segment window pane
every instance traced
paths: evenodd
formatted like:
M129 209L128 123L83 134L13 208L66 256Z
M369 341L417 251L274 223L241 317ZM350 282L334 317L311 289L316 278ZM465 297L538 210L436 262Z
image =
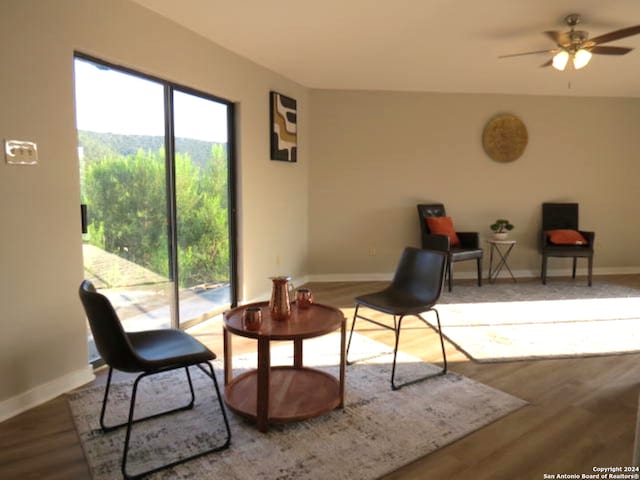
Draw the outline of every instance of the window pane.
M176 193L178 253L179 305L181 324L209 317L227 308L230 303L230 255L229 246L227 106L219 102L178 91L174 91L174 106Z
M75 59L76 104L82 203L87 204L88 232L83 237L85 277L93 282L97 289L111 300L126 330L170 327L173 285L170 279L167 222L166 164L164 146L164 90L161 84L119 71L82 59ZM95 360L98 356L89 332L90 360Z

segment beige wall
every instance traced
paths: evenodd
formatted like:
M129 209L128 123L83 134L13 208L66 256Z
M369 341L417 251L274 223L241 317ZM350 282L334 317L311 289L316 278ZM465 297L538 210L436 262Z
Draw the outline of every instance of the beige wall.
M309 126L308 90L225 50L143 8L123 0L1 0L0 5L0 61L3 66L0 78L0 138L36 141L39 147L40 165L32 167L10 166L0 161L0 210L2 214L0 308L0 417L9 410L65 387L88 376L85 322L76 291L83 275L79 213L79 185L73 85L73 54L76 50L237 102L238 130L240 263L241 297L250 299L270 290L268 276L278 273L307 274ZM268 92L273 89L298 99L300 162L296 164L269 161Z
M583 227L597 230L596 267L601 271L639 268L640 258L633 248L638 234L637 192L640 100L349 92L308 90L208 42L194 34L124 0L0 0L0 110L0 137L37 141L41 163L34 167L16 167L0 162L0 210L2 214L0 308L0 417L79 383L88 377L84 317L75 291L83 275L78 207L79 199L72 64L74 49L237 102L241 298L252 299L269 291L268 276L285 272L300 277L389 274L393 269L402 246L419 243L415 204L424 201L443 201L459 229L480 230L486 237L489 223L499 216L508 216L517 226L512 236L520 242L512 260L515 268L526 272L539 269L535 243L541 202L551 200L581 202ZM298 99L300 160L296 165L269 161L268 92L273 89ZM511 165L494 163L482 152L480 138L485 122L498 111L518 114L528 126L530 143L523 157Z
M348 278L348 274L392 273L403 246L420 244L416 203L443 202L459 230L479 231L484 239L490 236L489 225L498 217L508 217L516 227L511 236L518 241L510 264L521 274L538 273L540 259L537 249L541 204L546 201L575 201L580 203L580 226L596 231L595 270L602 272L639 271L640 253L635 247L640 232L638 192L640 137L640 99L583 98L334 91L313 91L310 98L313 117L310 199L310 270L315 278ZM492 161L483 151L481 140L484 125L495 114L509 112L521 117L528 130L529 143L521 159L507 164ZM552 259L549 268L567 272L565 259ZM455 266L468 275L475 265L467 262ZM369 256L369 248L375 248L376 256Z

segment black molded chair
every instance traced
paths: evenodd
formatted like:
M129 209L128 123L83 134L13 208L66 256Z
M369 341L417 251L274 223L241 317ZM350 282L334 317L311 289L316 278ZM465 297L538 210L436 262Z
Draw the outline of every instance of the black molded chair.
M442 251L447 254L446 276L448 281L448 291L452 291L453 273L453 269L452 264L456 262L471 260L475 259L477 263L477 280L478 286L482 286L482 266L483 250L480 246L479 236L479 232L456 232L460 242L460 246L452 247L448 236L444 235L432 234L429 229L426 219L428 217L441 217L446 216L445 208L443 204L419 204L417 206L421 230L422 248Z
M356 321L359 318L395 332L395 343L391 376L391 386L393 390L427 379L439 374L445 374L447 370L447 362L439 315L434 307L441 294L447 257L444 252L406 247L399 262L392 283L382 291L355 297L356 306L347 347L347 358ZM396 386L395 381L396 359L399 343L400 331L403 318L407 316L416 316L429 326L433 328L420 314L433 311L436 315L443 359L443 368L440 373L428 375ZM359 314L359 310L361 306L392 315L394 322L393 327Z
M108 432L126 425L126 432L121 469L125 478L139 478L146 475L228 447L231 439L231 432L215 375L210 361L217 356L201 343L186 333L179 330L169 329L134 332L125 332L110 302L104 295L97 293L92 283L86 279L80 286L79 294L87 316L97 349L109 368L107 382L101 410L100 423L103 432ZM192 382L188 367L197 366L212 379L226 429L226 438L222 444L210 449L134 475L129 475L126 470L132 425L135 423L179 411L193 408L195 396ZM141 379L148 376L181 368L185 370L191 394L191 402L182 407L133 420L138 385ZM131 373L140 373L134 382L131 397L127 422L107 427L104 421L113 369ZM208 372L202 365L208 365Z
M549 257L556 257L573 258L572 277L575 280L577 258L587 258L588 262L588 285L592 287L592 275L595 233L591 231L585 231L579 230L579 205L576 203L543 203L542 208L542 213L541 248L542 258L541 275L542 283L546 285L547 275L547 261ZM546 232L557 229L576 230L583 236L587 243L582 245L557 245L550 242Z

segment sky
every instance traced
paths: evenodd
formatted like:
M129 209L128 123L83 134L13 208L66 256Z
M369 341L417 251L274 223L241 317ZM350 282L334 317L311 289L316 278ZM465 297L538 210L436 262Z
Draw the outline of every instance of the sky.
M93 64L87 60L75 59L76 110L77 126L78 130L123 134L164 136L164 125L163 86L153 81ZM178 91L174 92L174 102L175 136L213 142L227 143L227 105Z

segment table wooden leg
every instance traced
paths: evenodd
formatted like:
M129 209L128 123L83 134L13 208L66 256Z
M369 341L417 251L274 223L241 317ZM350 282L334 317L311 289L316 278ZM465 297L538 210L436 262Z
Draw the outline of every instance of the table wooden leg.
M231 382L232 378L232 349L231 336L225 327L223 330L223 340L224 362L224 382L226 386Z
M269 388L270 366L270 343L268 338L258 338L258 353L257 376L257 422L258 430L263 433L268 431L269 409Z
M298 339L294 340L294 367L297 368L302 368L303 364L303 346L302 339Z
M340 341L340 362L339 385L339 396L340 402L338 406L340 408L344 408L344 399L345 377L346 353L346 320L347 319L343 318L341 326Z

